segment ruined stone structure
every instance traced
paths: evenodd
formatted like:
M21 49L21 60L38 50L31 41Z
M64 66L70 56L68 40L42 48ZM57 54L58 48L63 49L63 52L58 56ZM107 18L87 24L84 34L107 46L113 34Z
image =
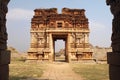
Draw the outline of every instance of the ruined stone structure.
M9 72L9 68L8 64L10 63L10 52L6 50L7 48L7 39L6 24L6 14L8 11L7 5L9 1L10 0L0 0L0 80L8 80Z
M113 23L113 27L112 42L112 47L113 51L110 53L108 53L108 54L107 58L108 56L109 70L110 80L120 80L120 75L119 77L120 71L120 26L119 28L120 24L120 1L118 0L106 0L108 5L109 5L112 7L110 8L112 13L114 17L113 21L112 25ZM6 33L6 17L7 9L7 5L9 1L10 0L0 0L0 80L10 80L8 79L9 71L8 65L10 61L9 59L10 55L9 54L7 50L6 52L6 47L7 43L6 42L7 38L6 39L5 34L7 37ZM48 20L43 19L46 21ZM75 19L72 20L75 21ZM67 42L69 43L68 40ZM74 23L73 21L72 23Z
M56 40L59 39L63 39L65 42L65 58L67 62L73 61L86 60L91 60L92 58L92 53L89 46L89 39L88 41L89 35L90 30L89 32L88 20L85 15L85 10L83 9L74 9L64 8L62 9L62 13L60 14L57 13L57 9L55 8L52 8L48 9L35 9L34 11L35 13L32 19L31 26L31 44L30 48L28 52L28 60L42 60L42 61L46 60L50 61L54 61L55 57L55 49L54 51L55 46L54 45Z

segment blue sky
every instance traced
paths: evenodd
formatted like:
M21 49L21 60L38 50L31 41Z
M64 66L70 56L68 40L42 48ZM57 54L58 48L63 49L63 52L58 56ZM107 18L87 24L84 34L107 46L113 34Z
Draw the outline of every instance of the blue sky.
M106 5L105 0L11 0L8 6L9 7L9 11L7 15L7 31L9 36L8 37L8 46L10 46L15 47L18 51L25 52L27 51L30 46L30 35L31 19L33 16L33 10L37 8L58 8L58 12L61 13L61 9L65 7L69 8L73 8L84 9L86 10L85 15L86 13L86 16L89 20L90 35L89 40L90 38L90 43L95 46L109 47L111 44L111 40L112 24L112 19L113 17L111 13L110 12L109 6ZM59 40L56 44L61 46L62 42L60 41ZM59 48L57 47L56 47L57 49Z

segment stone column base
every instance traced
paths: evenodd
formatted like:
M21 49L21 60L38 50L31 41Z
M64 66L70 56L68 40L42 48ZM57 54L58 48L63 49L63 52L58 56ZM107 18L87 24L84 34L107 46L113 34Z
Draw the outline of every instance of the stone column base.
M9 80L9 65L7 64L10 64L10 51L0 51L0 80Z
M109 74L110 80L120 80L120 53L115 52L117 53L113 52L109 52L107 55L107 59L109 66Z

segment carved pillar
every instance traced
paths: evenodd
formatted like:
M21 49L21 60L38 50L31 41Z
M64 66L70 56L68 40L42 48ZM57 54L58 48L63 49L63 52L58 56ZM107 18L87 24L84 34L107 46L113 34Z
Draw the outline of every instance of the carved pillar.
M111 13L114 15L112 16L114 16L112 24L112 30L113 30L111 39L112 41L112 48L113 52L108 53L107 57L108 57L109 71L110 80L120 80L120 1L118 0L108 0L106 1L108 6L109 4L110 6Z
M49 60L52 61L54 60L54 49L53 44L54 46L52 34L50 32L49 37L49 47L50 49Z
M0 0L0 80L9 80L9 68L8 64L10 63L10 52L6 50L7 48L7 39L6 24L6 14L8 10L7 5L9 1L10 0Z
M31 33L31 48L38 48L38 43L37 34L35 33Z
M71 35L72 34L68 33L67 42L66 40L67 44L67 49L66 47L67 52L66 57L67 55L67 62L71 62L71 49L70 45L71 41L70 39Z
M85 36L85 43L89 43L88 37L88 33L86 33Z

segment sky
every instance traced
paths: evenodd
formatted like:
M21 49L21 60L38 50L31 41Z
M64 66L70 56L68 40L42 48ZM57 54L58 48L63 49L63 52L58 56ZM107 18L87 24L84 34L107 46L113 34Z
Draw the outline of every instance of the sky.
M65 7L75 9L84 9L86 10L85 14L89 21L89 26L90 30L89 41L93 46L108 47L110 47L111 43L112 24L112 19L113 17L111 13L110 14L110 10L109 6L107 6L105 0L11 0L9 4L8 3L8 8L9 12L7 14L7 23L8 41L8 46L11 46L15 48L19 51L21 52L25 52L29 49L30 45L30 36L31 18L33 17L34 13L34 9L39 8L58 8L58 12L61 13L61 9ZM60 40L55 44L60 46L55 47L57 48L55 49L63 48L64 45L62 41Z

